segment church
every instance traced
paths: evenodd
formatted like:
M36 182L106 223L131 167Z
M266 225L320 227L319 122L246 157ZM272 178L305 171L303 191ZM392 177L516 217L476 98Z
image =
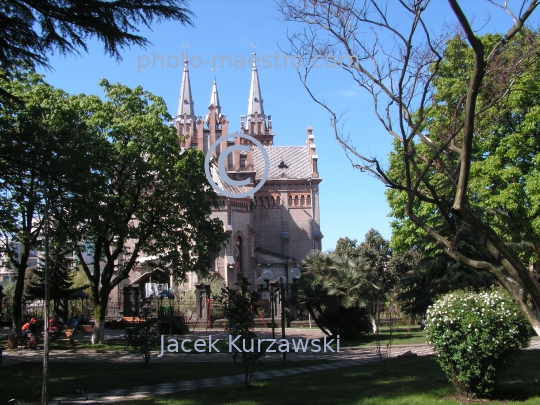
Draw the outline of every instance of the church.
M263 177L265 161L259 148L240 136L234 136L236 132L254 137L265 148L269 161L268 176L263 186L252 195L245 197L226 196L219 192L219 205L212 208L212 216L221 219L229 236L229 244L216 254L210 271L224 280L227 286L232 287L239 277L248 277L253 285L263 269L270 269L276 279L283 275L289 280L289 270L297 266L311 249L321 250L322 233L320 227L319 186L322 180L318 174L316 147L311 127L307 128L305 146L275 146L271 116L265 113L258 71L255 61L252 65L247 114L240 117L239 129L230 130L231 124L223 113L219 100L218 86L214 79L208 109L204 117L195 115L188 64L185 60L177 112L174 122L177 132L184 139L180 148L195 148L207 153L211 145L219 139L224 139L212 152L216 162L220 151L227 146L244 144L250 147L248 152L234 151L226 156L225 165L227 176L235 180L248 179L248 184L242 188L228 184L214 170L212 176L218 185L229 194L239 194L257 186ZM189 285L197 284L197 275L189 275Z
M236 130L230 130L231 124L222 111L216 79L212 85L208 108L205 116L196 116L187 59L184 64L177 112L172 122L182 140L179 146L181 151L191 147L205 152L211 151L210 170L212 180L223 192L218 192L218 205L212 208L212 217L220 219L230 240L219 252L214 252L214 258L209 272L210 276L222 279L227 287L233 287L239 278L248 277L253 287L264 269L271 269L274 281L283 275L291 285L290 270L299 266L302 259L313 249L321 250L322 233L320 227L319 186L322 180L319 176L317 163L318 159L312 128L307 126L305 146L275 146L271 116L265 113L257 65L253 63L246 116L242 115ZM122 283L124 290L124 314L128 315L140 296L149 294L148 287L159 290L169 287L172 282L164 271L161 275L153 271L151 275L144 263L148 258L142 257L129 279ZM224 166L228 179L223 179L216 169L221 151L230 146L242 145L248 146L245 151L236 150L224 156ZM247 135L255 139L266 151L269 165L266 181L253 193L262 180L265 170L265 159L259 147L241 135ZM187 275L187 282L181 289L191 291L202 281L195 272ZM245 185L239 186L230 183L231 178L235 181L244 180ZM250 194L247 196L235 196L235 194ZM217 147L211 148L216 141Z

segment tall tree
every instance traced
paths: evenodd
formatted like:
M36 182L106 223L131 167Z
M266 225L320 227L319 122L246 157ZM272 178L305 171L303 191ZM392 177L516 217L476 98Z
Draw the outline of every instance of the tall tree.
M356 259L330 254L325 254L319 251L311 251L301 263L304 271L299 283L296 298L298 303L304 305L318 326L325 334L334 336L339 335L343 338L357 338L372 331L370 318L377 293L378 287L374 282L374 273L368 263L362 259Z
M16 61L24 61L48 66L48 51L58 51L63 54L78 53L78 48L88 51L86 41L92 37L96 37L104 43L106 53L121 60L120 50L131 45L146 46L149 40L136 34L138 23L149 27L155 21L169 20L178 21L185 25L192 25L191 18L194 14L187 8L188 0L125 0L121 1L77 0L3 0L0 7L0 68L7 69Z
M49 296L51 300L57 301L67 297L72 291L72 280L74 273L72 269L73 260L70 256L72 255L72 251L67 249L51 237L52 241L49 253ZM44 259L38 266L30 271L29 278L29 283L26 288L25 295L31 299L44 299L45 293L45 282Z
M375 282L380 288L381 298L392 290L396 286L397 280L402 271L399 266L391 265L398 262L392 261L393 253L388 240L384 239L382 235L375 229L372 228L366 233L364 241L358 244L356 239L352 240L347 237L339 239L333 252L334 256L345 256L351 259L361 259L367 263L372 271Z
M150 264L168 271L181 280L187 272L196 271L204 274L210 266L211 251L218 251L226 239L222 222L217 219L210 219L211 207L217 205L217 197L204 175L204 154L196 150L179 151L179 138L174 129L167 124L171 119L163 99L145 91L141 87L131 88L102 80L101 84L105 92L106 102L96 97L81 97L81 108L86 111L86 123L95 136L104 142L104 146L96 151L107 163L100 170L106 180L90 191L86 206L80 205L68 213L74 215L73 221L85 218L79 227L73 228L67 220L65 229L72 241L85 243L74 246L83 269L91 285L95 317L93 342L102 342L109 295L112 289L128 277L141 255L151 258ZM56 211L55 218L61 225L66 221L66 213ZM91 254L91 260L85 258L84 251Z
M43 81L42 76L36 74L32 67L19 67L13 80L8 80L0 73L0 87L17 97L19 102L0 104L0 191L0 229L2 237L1 250L18 274L13 299L13 332L20 331L22 319L22 302L25 277L31 252L40 250L42 241L41 234L44 224L45 199L49 201L49 205L62 211L76 200L84 200L96 179L96 159L90 156L90 151L100 149L82 121L75 100L60 89L55 89Z
M539 336L540 323L521 292L526 290L536 308L540 308L540 287L533 278L519 253L511 245L513 239L499 229L499 225L488 218L491 213L477 206L478 195L474 191L475 183L484 183L486 192L500 190L506 182L495 182L474 168L475 151L487 111L498 109L510 94L526 94L518 81L536 67L539 57L536 35L523 28L540 3L535 0L526 0L510 9L507 2L495 5L503 8L509 15L509 29L502 35L483 41L475 33L457 0L447 0L459 29L458 34L471 55L470 64L459 58L445 63L446 42L453 33L432 34L424 19L430 0L402 1L389 8L383 1L369 0L357 3L349 0L326 1L312 0L307 1L283 0L279 3L285 19L307 24L308 28L291 36L292 54L301 55L306 63L299 73L300 78L312 97L331 114L335 135L355 167L376 177L396 193L401 193L404 214L420 233L429 235L446 254L461 264L490 273L514 299ZM307 80L321 54L327 55L340 53L350 58L342 67L355 83L371 95L375 105L375 113L383 127L394 139L399 152L393 162L391 170L386 170L378 159L369 157L356 150L348 138L340 132L340 118L329 105L311 91ZM459 79L454 87L441 88L441 92L451 93L451 97L438 101L437 79L451 74L451 61L459 67ZM429 107L445 109L445 119L437 125ZM525 154L534 162L535 148L530 141L522 144ZM502 127L505 119L494 114L491 118ZM460 243L467 244L468 250L459 250Z

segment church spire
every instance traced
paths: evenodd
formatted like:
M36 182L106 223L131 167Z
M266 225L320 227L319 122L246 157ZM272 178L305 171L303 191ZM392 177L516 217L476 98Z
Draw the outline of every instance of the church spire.
M195 120L194 107L194 103L192 98L187 56L184 62L183 74L180 95L178 106L177 117L182 120L185 115L194 122Z
M214 79L209 107L213 105L216 109L216 113L217 115L221 114L221 109L219 101L219 97L217 87L216 79L214 77Z
M252 76L251 81L250 94L248 102L248 114L247 112L248 119L258 112L258 116L265 119L263 104L259 82L257 66L254 60L252 70ZM255 52L253 55L256 56Z

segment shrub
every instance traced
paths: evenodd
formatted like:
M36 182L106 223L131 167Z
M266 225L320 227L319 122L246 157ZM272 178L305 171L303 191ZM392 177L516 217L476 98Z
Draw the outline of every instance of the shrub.
M519 350L528 346L530 341L527 322L516 306L504 291L495 289L488 292L477 293L465 291L458 291L444 295L427 310L426 329L428 343L433 346L438 354L436 358L449 379L461 394L476 397L486 397L492 394L499 376L519 354Z
M260 363L259 357L265 356L263 352L258 352L254 348L252 339L256 338L254 331L255 318L258 312L260 297L258 292L249 288L251 285L248 278L242 277L235 285L240 289L235 289L224 287L220 297L224 312L229 324L231 335L235 338L240 336L240 340L237 344L238 347L251 348L252 352L235 352L230 346L229 350L233 352L233 357L234 361L240 360L244 368L245 384L246 389L251 388L251 381L255 364ZM248 341L247 347L244 341Z

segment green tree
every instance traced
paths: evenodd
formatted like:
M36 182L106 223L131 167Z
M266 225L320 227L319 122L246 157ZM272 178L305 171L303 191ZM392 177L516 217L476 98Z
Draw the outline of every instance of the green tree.
M74 273L71 267L73 259L66 256L73 254L72 251L54 242L50 248L49 261L49 283L50 299L56 301L67 297L72 291ZM35 268L31 271L29 284L26 288L25 295L31 299L44 299L44 290L45 280L44 261L42 261L39 266Z
M383 1L352 2L344 0L330 2L314 0L307 1L281 0L280 8L285 19L308 24L307 30L291 35L292 54L302 55L305 68L298 73L313 99L330 113L335 135L354 167L372 175L389 187L395 216L411 220L402 229L407 248L415 247L413 243L427 234L444 253L461 264L490 273L519 305L520 309L540 336L540 323L520 291L525 290L536 307L540 309L540 287L531 275L520 247L537 244L528 226L522 227L524 218L534 225L537 209L536 178L536 127L539 120L533 120L536 108L531 108L531 120L521 120L522 114L514 114L509 100L526 100L538 83L536 72L539 59L537 35L523 28L540 3L534 0L524 1L517 5L499 4L509 15L509 29L502 35L492 35L481 39L475 33L457 0L448 0L458 30L434 36L425 20L427 10L437 6L427 0L399 2L396 7L387 7ZM341 133L340 116L310 88L308 80L321 53L350 57L341 66L356 84L373 98L376 115L385 131L393 138L396 150L387 169L385 163L361 153L353 145L350 137ZM500 138L502 156L478 145ZM460 37L454 51L447 41L457 32ZM530 166L530 181L520 173L523 166ZM505 138L513 133L522 140L513 144Z
M383 309L390 295L395 291L401 276L409 270L409 266L404 266L406 259L394 254L391 248L388 240L384 239L378 231L372 228L366 233L364 241L357 245L357 240L352 240L348 238L340 238L333 253L337 256L344 256L358 260L362 260L369 268L372 273L372 280L374 284L378 286L375 299L372 305L372 312L376 319L378 319L379 311Z
M210 266L211 251L218 251L227 238L219 219L210 219L211 206L217 204L216 195L204 175L204 153L192 149L179 152L179 139L174 129L167 124L171 118L162 99L138 87L133 89L102 80L106 101L102 101L97 97L84 97L80 99L82 109L86 111L86 125L105 145L96 151L107 163L101 167L101 174L106 180L89 191L88 203L71 212L76 219L85 218L76 229L68 225L73 221L68 221L64 230L74 242L85 241L74 247L81 265L90 283L95 314L93 342L103 342L104 326L109 295L113 288L128 277L141 255L151 258L146 264L168 270L177 279L183 279L186 272L195 271L204 274ZM85 251L91 254L91 260L84 259ZM58 215L60 224L65 220Z
M339 256L346 256L350 258L356 259L360 257L360 253L357 244L357 239L351 239L347 237L339 238L337 242L334 250L332 253Z
M149 40L137 34L137 24L142 24L148 27L155 21L172 20L187 25L192 25L191 18L193 14L187 7L187 0L143 0L109 1L51 0L3 0L0 9L0 68L7 69L16 61L24 61L48 66L48 52L57 51L63 54L78 53L78 47L87 51L86 41L94 36L104 43L106 53L121 60L120 50L131 45L146 46Z
M13 302L13 319L12 326L15 333L20 330L22 318L22 302L25 277L31 252L41 250L46 202L58 212L62 212L85 198L94 187L93 183L99 177L95 158L91 156L90 151L100 149L83 122L78 106L78 101L64 92L49 85L30 67L19 67L13 80L8 80L0 73L0 86L18 99L16 103L0 103L0 191L0 229L2 233L2 254L9 259L10 264L17 272Z
M470 289L477 292L496 284L496 279L487 272L481 272L473 268L460 264L447 256L436 247L433 251L425 252L422 258L416 261L410 258L404 264L404 269L398 281L398 291L397 298L400 303L400 309L406 314L415 319L422 319L425 315L428 307L434 303L439 296L455 290Z
M357 338L372 331L370 318L374 308L378 287L374 282L374 273L368 263L362 259L352 259L345 256L338 256L331 254L325 254L319 251L311 251L302 262L303 273L298 285L296 297L297 303L304 305L318 326L325 334L345 338Z
M496 107L491 106L493 97L500 91L501 83L493 82L479 93L477 103L482 112L477 117L477 132L473 147L469 203L472 209L494 232L505 240L505 245L527 266L538 261L539 230L536 226L535 185L538 181L536 156L539 146L537 138L538 126L538 110L536 99L540 93L537 85L539 66L535 62L533 67L515 79L514 87ZM431 240L425 238L410 220L401 206L406 198L400 191L390 190L387 195L395 219L393 223L393 245L400 250L412 245L421 258L414 271L403 279L406 289L402 295L412 305L406 305L408 310L425 312L426 306L431 304L436 295L456 289L471 287L477 290L496 283L496 276L450 258L442 257L440 247ZM450 111L457 107L455 97L465 85L462 78L474 63L472 50L461 38L455 38L447 43L445 58L441 63L440 73L434 82L435 89L434 102L425 109L425 130L434 140L451 126ZM432 228L449 238L456 233L455 225L448 217L450 205L446 215L428 202L419 202L417 211ZM475 234L471 228L463 226L454 239L454 249L467 257L497 264L487 252L474 243ZM439 198L451 201L456 186L443 168L426 176L434 184ZM390 175L399 178L403 150L397 143L391 158ZM526 32L525 37L513 44L513 48L525 46L522 41L538 41L535 35ZM501 39L496 35L488 35L481 38L487 48ZM448 167L455 167L459 155L447 154L446 159ZM419 153L426 155L430 153L422 144L417 147ZM420 294L413 303L412 294Z

